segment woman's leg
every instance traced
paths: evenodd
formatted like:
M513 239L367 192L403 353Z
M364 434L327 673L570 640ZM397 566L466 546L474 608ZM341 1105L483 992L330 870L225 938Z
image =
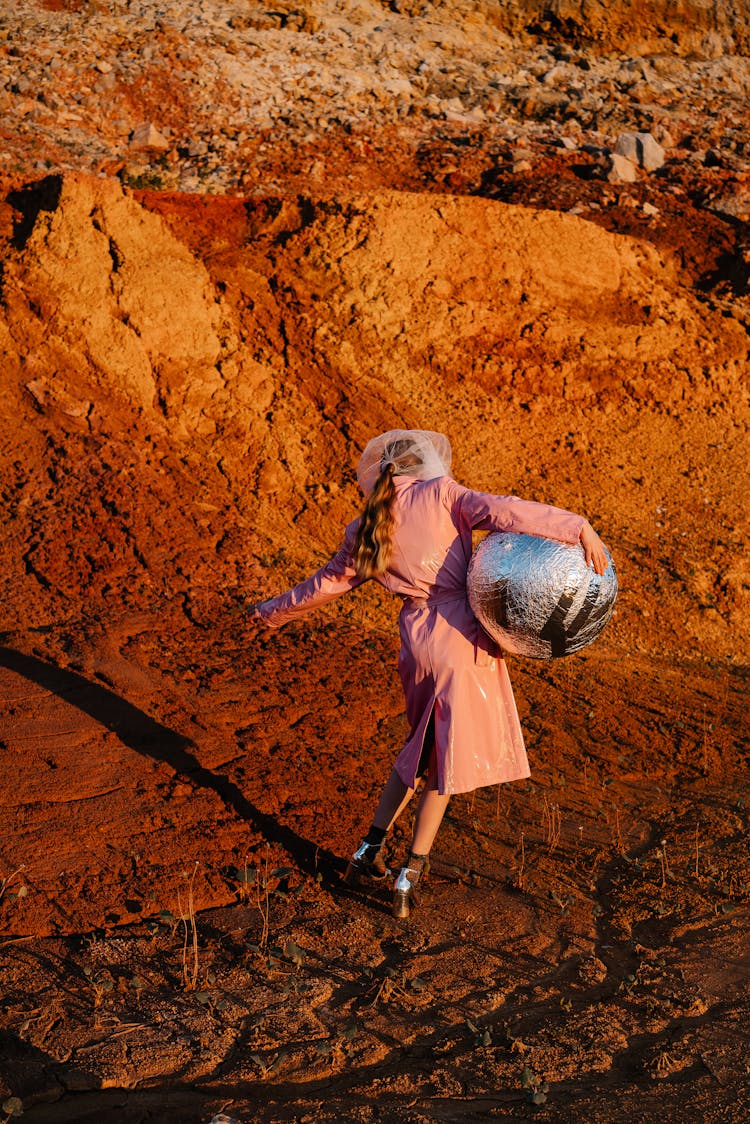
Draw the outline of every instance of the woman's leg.
M373 818L372 825L387 832L414 795L415 790L404 783L397 772L393 769L383 790Z
M371 825L359 848L355 851L344 876L344 882L356 886L362 877L379 879L390 877L390 872L385 863L382 852L387 833L392 824L414 794L414 789L405 784L394 769L390 775L381 796Z
M420 856L428 856L431 849L448 805L450 794L441 795L438 791L425 788L418 805L415 819L411 849L412 854Z
M388 832L413 796L415 789L404 782L394 767L383 790L370 827L362 843L353 856L343 879L350 884L356 884L361 876L381 878L390 874L383 859L382 850ZM434 762L434 718L431 714L425 733L417 774L428 773L427 785L437 788L437 774Z
M434 753L431 757L429 770L424 790L421 795L416 813L410 853L405 867L401 871L395 883L393 909L394 917L405 918L409 916L414 896L414 889L428 862L429 854L448 805L450 794L439 794L438 787L437 765Z
M398 773L393 768L383 791L372 822L372 827L386 831L393 825L414 795L415 789L408 786L402 781ZM427 784L432 776L436 788L436 766L433 775L434 747L434 711L426 727L417 773L418 777L428 773Z

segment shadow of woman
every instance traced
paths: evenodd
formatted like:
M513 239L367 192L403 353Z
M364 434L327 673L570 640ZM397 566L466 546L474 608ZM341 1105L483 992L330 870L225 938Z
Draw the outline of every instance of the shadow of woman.
M116 735L127 746L137 753L165 763L194 787L212 791L241 818L251 824L269 842L281 845L301 870L314 877L319 873L325 878L337 877L343 867L342 861L331 852L302 837L250 802L240 789L226 775L214 772L202 765L196 755L197 747L193 741L165 726L107 688L92 682L79 674L0 644L0 665L34 683L87 714Z

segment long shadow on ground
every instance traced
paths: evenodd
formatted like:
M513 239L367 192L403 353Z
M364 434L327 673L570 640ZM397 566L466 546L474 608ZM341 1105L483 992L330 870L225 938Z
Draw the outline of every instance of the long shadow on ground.
M207 789L217 794L226 805L263 835L265 839L284 848L303 872L313 877L319 872L331 877L342 863L337 856L291 830L250 802L240 789L223 774L213 772L202 765L196 755L198 748L192 740L165 726L126 700L100 684L93 683L79 674L5 646L0 646L0 665L26 678L84 712L115 734L123 743L136 752L168 765L195 787Z

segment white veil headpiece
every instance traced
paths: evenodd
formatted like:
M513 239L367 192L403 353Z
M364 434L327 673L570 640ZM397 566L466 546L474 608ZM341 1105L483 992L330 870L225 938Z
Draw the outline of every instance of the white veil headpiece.
M396 429L389 431L370 440L362 453L357 466L357 478L364 494L369 496L382 469L388 464L393 464L394 475L426 480L450 474L452 455L450 443L444 435L430 431Z

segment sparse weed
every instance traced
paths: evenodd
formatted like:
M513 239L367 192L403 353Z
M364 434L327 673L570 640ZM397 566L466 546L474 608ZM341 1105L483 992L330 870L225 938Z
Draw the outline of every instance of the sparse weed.
M249 865L247 854L243 866L234 868L234 876L239 886L238 892L241 901L248 903L254 900L261 917L261 931L258 941L251 948L256 951L261 951L267 948L269 937L270 915L270 898L272 894L281 894L278 885L279 881L286 878L293 873L292 868L280 868L269 871L269 857L270 845L266 842L263 863L257 867Z
M548 1083L541 1078L534 1074L528 1066L524 1066L520 1077L522 1088L526 1091L527 1099L531 1104L538 1105L542 1105L546 1103L549 1089Z
M84 973L92 987L94 994L94 1006L98 1007L105 996L114 990L114 981L111 975L106 971L101 971L90 967L85 967Z
M199 974L199 954L196 917L194 902L194 880L199 865L196 860L192 873L183 872L183 877L187 882L187 909L183 908L180 891L178 889L178 899L179 919L183 926L184 934L182 957L182 978L185 989L191 991L196 988Z
M567 915L569 911L568 908L569 904L575 901L574 895L570 894L567 895L563 898L552 891L550 891L550 897L560 909L562 916Z
M21 1099L17 1097L9 1097L3 1101L0 1107L5 1115L1 1124L7 1124L13 1118L23 1116L23 1103Z
M376 969L365 969L364 976L369 981L364 999L370 1000L362 1005L369 1007L374 1007L380 1002L387 1003L396 998L407 1000L426 991L427 985L426 981L418 977L407 979L393 967L383 964Z
M514 882L515 887L520 891L523 891L525 883L525 877L524 873L525 865L525 843L524 834L522 830L520 837L520 861Z
M614 820L611 833L612 846L616 849L619 854L624 854L625 847L621 832L619 808L613 804Z
M493 1037L490 1027L483 1028L479 1027L467 1017L466 1022L466 1026L473 1038L475 1048L486 1048L493 1045Z
M662 878L661 887L663 890L666 886L667 879L672 877L668 862L666 841L663 837L660 848L656 852L656 856L660 861Z
M23 882L12 890L9 889L16 879L20 879L25 868L25 863L21 865L4 878L0 878L0 902L7 895L8 901L19 900L25 898L28 893L28 886Z
M546 837L548 852L552 855L559 843L561 831L561 813L559 804L550 804L545 794L543 801L542 823L546 828Z

